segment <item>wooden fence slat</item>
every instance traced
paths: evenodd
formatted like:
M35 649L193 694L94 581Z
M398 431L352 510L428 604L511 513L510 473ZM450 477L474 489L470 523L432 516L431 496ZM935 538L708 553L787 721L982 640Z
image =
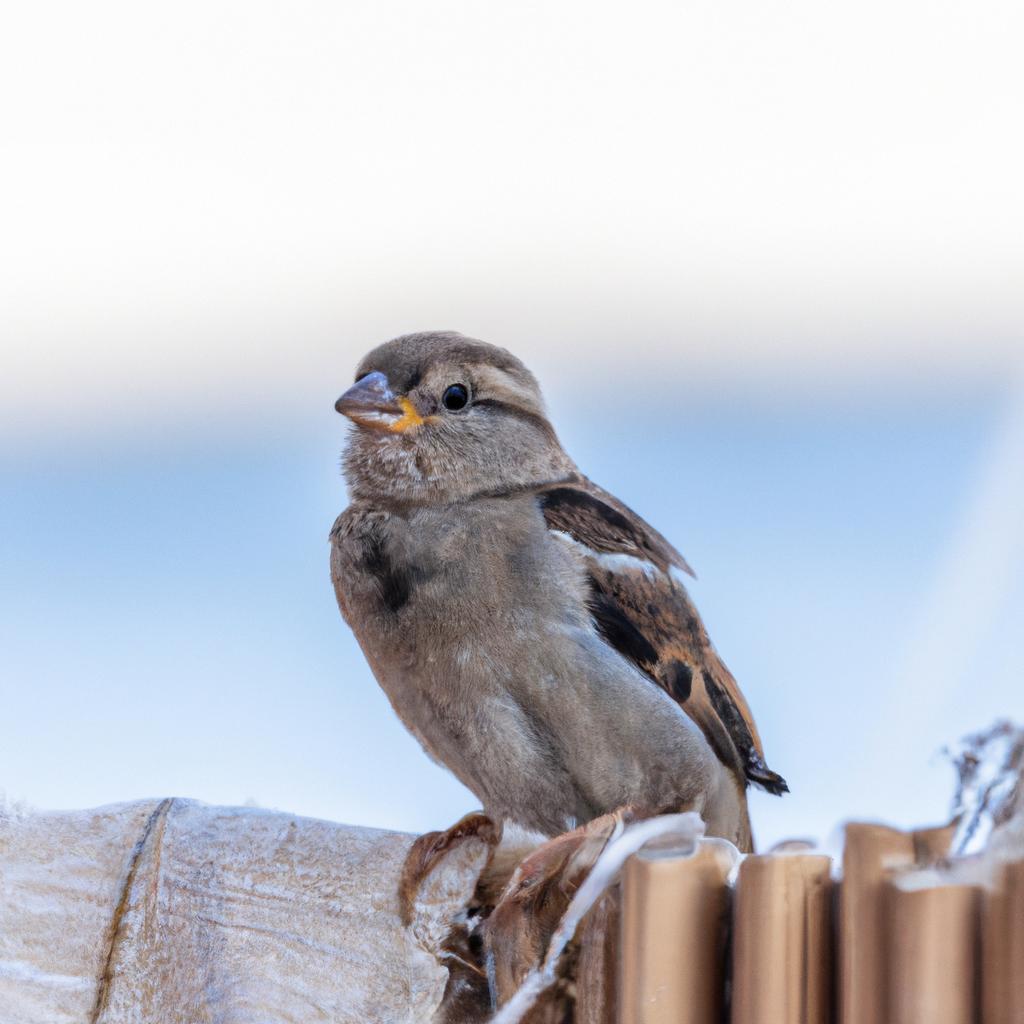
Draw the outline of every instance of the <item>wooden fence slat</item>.
M728 877L735 862L736 850L721 840L703 840L695 854L683 857L644 852L628 860L622 880L621 973L619 1015L620 1024L719 1024L723 1010L725 946L729 905Z
M1003 882L1006 891L1007 925L1005 933L1006 947L1008 951L1009 978L1006 1003L1008 1012L1007 1019L1019 1024L1024 1021L1024 861L1008 864L1004 870Z
M1024 1020L1024 860L1003 865L999 871L994 886L985 893L983 904L982 982L983 1024L1022 1024Z
M898 884L886 886L887 914L890 930L888 961L888 1021L892 1024L976 1024L979 1006L979 924L980 890L974 885L931 885L925 888L907 889Z
M746 857L739 870L735 898L733 952L732 1024L830 1024L832 1010L833 942L831 859L824 855L769 854Z
M887 924L885 917L886 876L893 867L911 867L914 863L914 841L910 834L880 825L861 823L851 823L846 826L843 859L843 873L839 904L839 1024L886 1024L887 1000L886 990Z

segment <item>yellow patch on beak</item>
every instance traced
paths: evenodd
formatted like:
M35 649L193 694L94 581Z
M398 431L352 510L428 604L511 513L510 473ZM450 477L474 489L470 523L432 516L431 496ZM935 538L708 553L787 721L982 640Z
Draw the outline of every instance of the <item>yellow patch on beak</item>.
M398 397L397 401L403 412L402 416L387 427L388 431L402 433L411 428L420 426L432 421L435 417L422 417L407 397Z

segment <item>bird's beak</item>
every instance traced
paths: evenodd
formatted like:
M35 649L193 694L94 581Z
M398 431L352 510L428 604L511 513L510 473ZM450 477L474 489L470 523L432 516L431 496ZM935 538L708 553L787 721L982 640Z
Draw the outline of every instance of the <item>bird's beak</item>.
M335 410L360 425L393 432L403 432L413 426L417 426L425 422L408 398L394 394L385 375L377 370L361 378L335 402Z

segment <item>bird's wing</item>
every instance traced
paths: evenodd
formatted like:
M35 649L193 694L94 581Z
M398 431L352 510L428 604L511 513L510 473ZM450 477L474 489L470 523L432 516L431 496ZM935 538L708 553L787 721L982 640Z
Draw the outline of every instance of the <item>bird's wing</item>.
M767 767L755 722L737 683L712 646L704 626L679 577L681 571L694 575L682 556L635 512L583 477L548 487L537 495L548 529L561 533L574 543L584 559L591 585L590 611L602 637L674 698L701 729L721 761L740 776L775 794L787 791L785 780Z

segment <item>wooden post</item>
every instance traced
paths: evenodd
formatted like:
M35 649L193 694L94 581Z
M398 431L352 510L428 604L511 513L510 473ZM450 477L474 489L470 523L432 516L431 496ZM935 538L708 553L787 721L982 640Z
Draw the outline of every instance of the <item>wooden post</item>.
M823 855L772 854L747 857L740 867L735 898L733 950L732 1024L830 1024L832 1010L833 940L831 859Z
M983 904L983 959L982 972L984 1024L1022 1024L1024 1020L1024 860L1000 866L993 888L985 893Z
M891 933L888 956L888 1021L892 1024L976 1024L979 1006L979 922L980 890L972 885L932 885L922 888L909 888L896 882L887 886L888 917Z
M846 826L843 862L843 878L840 892L839 947L839 1024L887 1024L887 992L888 924L885 913L886 879L891 868L914 866L914 842L910 834L876 824L852 823Z
M729 844L719 840L704 840L692 856L674 856L645 851L631 858L625 868L622 886L621 970L619 1024L719 1024L723 1009L726 936L729 904L728 878L737 854Z

